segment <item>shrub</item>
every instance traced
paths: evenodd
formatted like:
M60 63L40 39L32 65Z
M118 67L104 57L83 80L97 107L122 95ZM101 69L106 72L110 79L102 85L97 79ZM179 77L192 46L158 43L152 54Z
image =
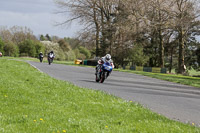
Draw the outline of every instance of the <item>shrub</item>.
M27 55L28 56L35 57L36 53L36 49L34 43L34 41L32 40L26 40L22 42L19 44L19 46L20 56Z
M18 57L19 55L19 49L17 45L16 46L13 42L9 42L5 44L4 49L4 54L5 56L9 56Z
M0 36L0 52L4 53L3 52L4 42L2 40Z
M38 42L36 42L35 45L36 53L35 57L39 57L38 56L40 52L44 53L45 51L45 47L42 43Z
M84 57L88 59L91 57L91 53L90 52L87 48L80 46L79 49L80 53L86 56ZM83 59L83 56L82 57Z
M143 66L148 60L148 57L144 55L143 49L142 45L138 44L135 44L133 48L129 51L129 59L133 61L135 65L139 66Z
M71 61L75 60L76 58L76 56L73 50L71 50L67 52L67 56L66 60Z
M65 60L66 59L65 54L61 48L60 47L58 43L50 42L52 41L42 41L40 42L44 45L45 49L45 55L47 55L50 51L54 51L55 55L55 59L58 60Z

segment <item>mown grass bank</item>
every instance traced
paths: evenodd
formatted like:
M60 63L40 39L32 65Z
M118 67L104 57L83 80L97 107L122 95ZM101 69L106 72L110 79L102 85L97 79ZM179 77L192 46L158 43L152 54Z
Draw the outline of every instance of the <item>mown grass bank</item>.
M118 70L116 71L127 72L137 74L138 74L150 77L159 79L173 82L182 84L196 87L200 88L200 77L183 76L182 75L170 74L154 73L146 72L138 71L128 70L124 70L120 69L122 70Z
M193 132L199 133L200 129L196 127L181 123L169 120L164 117L145 109L141 106L133 101L126 101L104 93L103 92L80 88L66 82L54 79L49 76L38 71L25 62L5 59L0 59L0 102L0 132L11 133L51 133L64 132L75 133L73 132L82 133L100 133L105 132L112 133L153 132L165 133L174 132L194 133Z

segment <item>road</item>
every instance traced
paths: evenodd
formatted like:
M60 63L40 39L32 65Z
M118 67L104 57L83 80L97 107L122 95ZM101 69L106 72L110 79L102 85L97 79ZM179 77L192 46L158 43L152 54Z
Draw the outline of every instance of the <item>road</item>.
M182 85L170 82L139 75L122 72L113 71L111 75L105 80L104 84L95 82L94 68L81 67L57 64L53 64L49 65L46 63L33 62L29 61L30 64L35 67L42 72L46 73L52 77L56 78L56 79L68 81L78 86L83 87L99 90L102 90L108 93L123 98L121 99L129 100L140 103L151 110L167 117L173 120L180 121L184 123L195 123L195 125L200 126L200 88L190 87L191 86Z

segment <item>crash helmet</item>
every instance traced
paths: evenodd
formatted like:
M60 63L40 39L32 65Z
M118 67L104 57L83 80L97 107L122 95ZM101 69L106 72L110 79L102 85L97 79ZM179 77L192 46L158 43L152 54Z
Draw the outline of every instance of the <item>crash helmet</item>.
M107 59L105 60L110 60L111 59L111 55L110 54L106 54L105 58Z

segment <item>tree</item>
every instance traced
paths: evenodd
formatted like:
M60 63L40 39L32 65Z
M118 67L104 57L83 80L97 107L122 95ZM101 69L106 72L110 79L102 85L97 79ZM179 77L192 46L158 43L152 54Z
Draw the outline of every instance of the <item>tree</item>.
M67 37L69 38L64 37L64 40L69 44L72 49L76 49L80 44L80 40L77 38L71 38Z
M60 25L64 25L69 23L75 20L78 20L81 24L85 25L85 31L88 30L93 31L95 28L96 40L96 54L98 57L99 41L99 36L100 26L98 20L99 20L98 17L99 16L97 11L96 4L98 0L90 0L92 1L84 0L70 0L64 1L60 0L56 0L56 3L61 11L57 13L66 13L66 11L70 13L71 18L69 19L68 19L62 23L58 24Z
M6 28L8 27L5 27L1 26L0 29L0 36L3 41L6 42L12 41L12 37L13 37L9 29Z
M65 52L67 52L71 49L69 44L63 39L60 39L58 42L59 45L61 49Z
M20 57L21 56L26 56L35 57L36 55L36 49L34 43L34 41L32 40L26 40L24 41L19 44Z
M130 61L131 59L133 63L138 66L142 66L147 63L148 59L148 57L144 55L143 49L142 45L138 44L135 44L133 48L128 52L130 52L129 57Z
M79 38L79 45L83 46L92 50L94 46L95 50L96 56L103 55L106 53L110 53L118 65L123 65L125 61L130 61L129 55L127 51L131 49L135 49L134 46L141 45L142 51L138 50L145 56L150 56L147 65L154 67L165 67L170 64L170 70L173 66L172 61L173 57L179 57L178 66L179 73L183 73L184 60L186 45L189 54L192 50L188 48L193 44L189 40L200 34L199 30L200 24L197 18L199 14L197 6L199 3L195 2L195 0L124 0L76 0L69 1L57 0L57 4L61 10L60 13L70 12L71 18L61 24L65 24L76 20L85 25L85 30L81 34ZM179 48L177 49L177 44ZM73 49L77 47L72 47ZM72 46L70 42L70 46Z
M171 1L161 0L152 0L148 2L148 5L146 11L146 15L148 19L150 26L149 24L150 29L149 31L153 33L150 33L152 38L151 37L152 41L150 42L155 43L159 44L158 45L158 49L159 57L158 55L159 61L158 60L159 67L164 67L165 63L164 62L164 39L167 34L169 26L168 24L170 23L170 9L172 5L172 3Z
M4 54L5 56L9 56L18 57L19 55L19 51L18 46L14 44L14 43L10 41L11 42L7 42L4 47Z
M45 41L47 39L42 35L40 35L40 41Z
M14 26L8 29L7 27L2 27L0 30L0 36L3 38L1 39L5 42L9 42L12 41L13 43L17 45L23 41L25 41L27 39L33 40L37 40L35 36L34 36L32 31L30 31L32 30L26 27L16 26Z
M91 56L91 54L89 50L81 46L79 48L79 52L84 55L85 55L85 56L88 60Z
M199 25L197 18L198 18L199 14L198 10L194 10L198 8L194 8L199 4L194 2L196 1L188 0L175 0L174 3L174 8L172 9L174 22L174 28L176 31L178 35L179 45L179 50L178 67L178 73L182 73L181 74L184 72L185 58L185 44L187 43L186 41L188 37L188 33L192 33L191 30L194 26Z
M67 55L66 60L70 61L74 61L76 58L76 56L73 50L71 50L67 52Z
M16 26L14 26L10 28L10 32L12 33L12 42L16 44L17 45L24 41L28 39L29 40L37 40L35 36L33 35L33 31L30 29L26 27Z
M47 33L46 36L45 36L48 41L52 41L51 38Z
M0 36L0 52L2 52L3 54L4 43L1 38Z
M196 50L196 55L197 55L198 70L200 71L200 46L198 47L198 49ZM199 44L200 45L200 44Z
M36 51L36 53L35 57L39 57L38 56L40 52L45 53L45 49L44 45L40 42L39 41L35 41L34 43Z
M57 36L52 36L51 39L53 42L57 42L61 39Z

